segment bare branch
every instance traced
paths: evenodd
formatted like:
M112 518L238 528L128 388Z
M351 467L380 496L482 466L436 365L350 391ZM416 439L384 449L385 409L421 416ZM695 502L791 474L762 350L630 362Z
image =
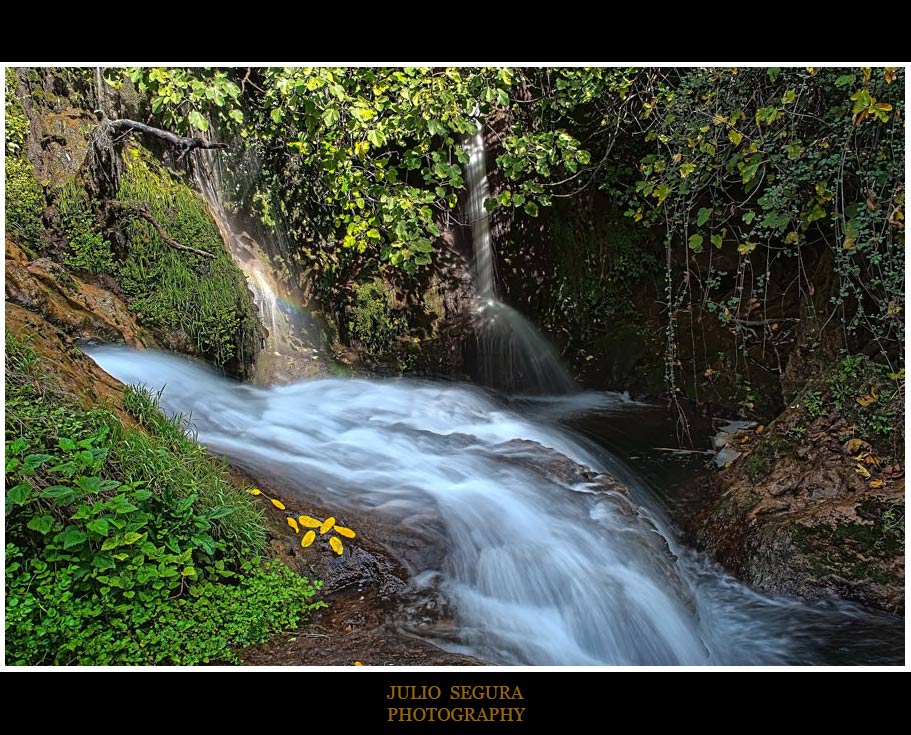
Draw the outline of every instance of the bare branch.
M153 127L140 122L128 119L117 119L113 120L102 120L102 125L106 125L115 130L136 131L156 136L168 142L179 150L178 160L182 159L191 151L197 149L224 149L228 147L226 143L214 143L199 137L190 137L180 136L169 131Z

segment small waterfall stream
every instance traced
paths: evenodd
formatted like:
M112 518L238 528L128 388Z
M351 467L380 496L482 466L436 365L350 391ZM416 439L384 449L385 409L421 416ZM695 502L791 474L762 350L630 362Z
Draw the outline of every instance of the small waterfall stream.
M578 393L552 347L523 316L498 300L489 224L483 204L488 192L483 135L480 131L465 144L471 157L467 169L481 327L477 339L489 384L513 392L553 395L506 401L472 385L413 380L320 379L266 387L237 384L179 356L114 347L92 347L87 353L105 370L122 381L163 390L162 407L169 412L190 415L201 442L257 475L279 478L288 491L332 507L370 513L440 551L427 556L426 568L412 569L412 594L441 595L455 610L456 630L427 627L420 633L454 651L466 652L492 663L533 665L894 663L903 629L900 620L845 603L812 604L756 594L680 544L647 483L606 451L598 451L560 422L568 415L612 416L619 424L637 420L637 404L612 394ZM303 326L281 300L279 288L253 238L233 231L215 190L206 193L240 267L247 275L269 333L269 349L280 359L300 352L295 335ZM630 487L629 495L568 476L558 468L567 462L619 477Z
M469 156L465 176L469 195L469 208L474 254L473 260L475 283L479 299L478 311L476 376L482 383L510 393L553 394L574 392L576 387L555 349L527 318L497 298L495 256L490 229L489 215L483 203L489 196L486 153L483 126L479 125L476 134L465 139L464 147Z

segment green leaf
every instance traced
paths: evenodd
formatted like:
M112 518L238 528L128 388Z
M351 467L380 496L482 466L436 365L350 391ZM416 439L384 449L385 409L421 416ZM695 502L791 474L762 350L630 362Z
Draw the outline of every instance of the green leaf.
M698 226L703 226L711 218L713 210L710 208L700 208L698 212L696 221Z
M40 493L41 497L53 499L56 504L60 505L68 503L76 497L76 492L73 488L66 486L55 485L44 488Z
M191 110L188 115L188 121L193 127L201 131L208 131L208 121L198 110Z
M721 235L717 234L713 234L710 238L711 244L717 249L721 249L723 242Z
M7 449L8 454L18 454L26 450L29 446L27 440L24 438L20 437L11 442L8 446Z
M836 87L842 87L853 84L854 80L854 74L848 74L846 75L842 75L837 78L834 83Z
M754 219L756 215L755 211L749 210L742 215L742 219L746 224L750 224Z
M503 107L508 106L510 100L507 94L504 90L500 89L501 90L497 90L497 101L499 105Z
M734 129L730 129L728 132L728 136L731 142L736 146L740 144L743 138L743 135Z
M228 114L229 118L233 120L238 123L243 123L244 119L242 111L238 109L234 108L229 111Z
M538 205L532 201L526 201L524 205L524 210L529 216L533 217L537 217L539 213Z
M226 506L218 506L209 511L205 516L210 520L218 519L225 517L234 513L236 509Z
M32 454L26 456L23 461L23 468L27 471L31 471L35 469L53 458L52 455L46 454Z
M31 487L25 483L20 483L6 491L6 501L15 505L22 505L28 502L32 495Z
M696 164L691 162L684 162L680 167L679 173L682 178L687 178L692 172L696 170Z
M283 117L283 110L280 108L273 108L270 113L270 116L273 122L280 123ZM332 107L328 109L333 109Z
M738 245L738 252L743 255L748 254L756 249L758 243L752 242L748 242Z
M576 152L576 160L581 164L585 165L589 164L591 159L591 155L589 151L585 150L580 150Z
M214 555L216 548L215 542L209 534L198 534L191 537L191 541L209 555Z
M106 536L109 531L109 524L106 518L99 518L86 524L87 529L102 536Z
M693 234L689 239L688 243L688 247L692 250L697 253L701 253L703 250L703 243L704 239L702 235L698 234Z
M50 531L54 523L54 517L48 514L44 514L40 515L37 515L31 518L27 525L28 528L45 535Z
M770 67L767 71L767 75L771 81L775 82L780 74L780 67Z
M83 544L88 538L83 531L75 527L69 527L65 532L63 538L63 546L64 550L68 550Z
M782 104L786 105L794 102L796 98L796 91L793 89L788 89L784 94L782 98Z
M744 165L741 171L742 183L746 184L753 180L757 173L760 163L755 163Z
M72 439L64 437L60 437L58 440L58 445L60 449L67 451L74 451L77 447L76 443Z
M324 124L328 127L333 127L339 118L338 110L334 105L325 109L321 117ZM273 110L272 115L275 120L275 110ZM281 115L280 110L278 115ZM369 140L369 133L368 138Z
M6 460L5 469L6 474L9 474L15 470L20 464L19 458L11 457Z

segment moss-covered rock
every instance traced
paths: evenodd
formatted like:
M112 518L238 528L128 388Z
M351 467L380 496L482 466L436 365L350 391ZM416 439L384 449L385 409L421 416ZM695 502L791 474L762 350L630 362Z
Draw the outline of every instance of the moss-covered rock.
M754 586L774 593L816 597L832 596L855 600L890 611L901 612L904 608L904 498L903 415L895 403L903 392L901 384L864 358L846 357L801 393L778 419L758 433L750 431L735 439L742 455L709 482L694 489L705 505L690 523L690 538L731 572Z
M208 259L172 248L164 242L149 222L134 218L125 225L125 253L113 269L133 309L144 324L171 335L165 342L172 347L197 353L217 366L241 377L247 376L261 339L261 333L245 280L225 249L221 236L202 199L183 180L171 173L139 147L129 147L126 153L118 198L129 204L147 204L153 217L166 228L170 237L189 246L212 253L216 257Z
M6 90L5 113L5 216L6 230L15 234L20 241L31 246L39 246L45 237L42 213L46 205L43 189L35 176L32 165L25 154L30 128L29 121L18 98L17 80L13 69L7 69L5 78Z

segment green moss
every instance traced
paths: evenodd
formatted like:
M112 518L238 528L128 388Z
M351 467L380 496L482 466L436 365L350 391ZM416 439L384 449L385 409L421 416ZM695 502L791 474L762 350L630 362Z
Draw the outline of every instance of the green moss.
M134 218L127 226L128 252L115 269L123 290L131 298L131 308L141 315L145 324L185 333L201 355L221 368L235 359L240 365L253 359L259 328L244 278L227 253L218 230L199 196L145 153L134 148L128 149L118 197L123 201L135 204L147 203L151 213L174 240L216 255L211 260L173 249L164 243L151 224Z
M14 70L6 69L6 100L5 109L6 117L5 140L5 206L6 228L14 233L21 242L37 245L44 241L45 235L42 219L42 212L46 204L43 190L36 178L31 164L25 155L26 143L29 132L29 122L19 101Z
M617 320L638 317L633 296L641 290L643 281L659 272L658 261L646 246L642 229L634 225L618 211L610 209L596 213L593 209L580 206L567 213L555 213L548 231L553 261L552 290L555 295L548 321L568 322L572 334L586 341L601 327L610 325Z
M13 155L18 156L24 154L26 142L29 131L29 122L18 99L16 74L14 69L7 67L5 78L5 90L6 94L5 103L5 150L7 156Z

